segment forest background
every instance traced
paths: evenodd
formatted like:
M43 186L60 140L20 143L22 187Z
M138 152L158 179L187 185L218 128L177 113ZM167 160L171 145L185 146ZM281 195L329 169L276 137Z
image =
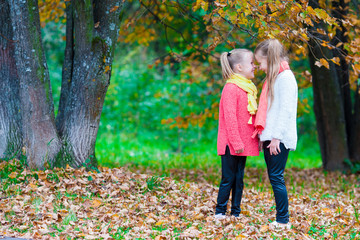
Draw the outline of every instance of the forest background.
M0 203L0 235L37 239L56 237L63 239L186 238L236 239L263 238L312 239L358 239L360 226L359 204L360 174L360 8L357 0L264 1L196 0L148 0L132 1L110 0L34 0L20 1L0 0L0 54L0 89L5 89L0 96L0 160ZM219 61L220 53L236 48L254 49L257 43L272 36L281 40L289 51L290 65L296 76L299 88L298 115L298 145L296 151L290 153L285 174L289 197L292 229L282 232L271 232L268 224L275 219L275 205L262 154L248 159L245 177L241 219L229 218L221 223L213 220L219 182L221 178L220 159L216 152L218 106L223 83ZM261 89L264 74L257 72L254 82Z
M151 17L142 16L144 10L140 3L132 2L125 7L126 20L122 22L122 26L115 52L111 81L104 103L96 145L96 156L101 166L115 167L127 165L135 167L141 166L164 170L174 168L201 169L220 168L220 161L216 153L217 119L218 104L224 83L221 78L221 69L218 59L214 57L208 61L208 53L204 53L203 59L181 60L175 57L191 52L189 44L175 31L169 30L167 34L173 43L166 42L164 33L161 26L146 29L140 24L152 21ZM308 59L304 56L298 55L295 59L291 59L291 67L296 75L299 84L298 129L299 141L297 151L290 153L288 167L307 168L321 167L321 156L317 138L316 123L313 110L313 94ZM53 92L56 113L60 95L62 74L62 62L64 58L65 37L65 25L62 19L56 18L42 25L42 33ZM174 26L188 37L207 31L202 24L195 25L189 20L186 25L179 26L180 21L174 21ZM245 33L239 32L234 47L254 49L259 40L252 39ZM247 163L249 167L265 167L262 154L258 157L250 157ZM231 46L223 45L217 47L213 54L217 56L222 52L232 50ZM264 75L258 72L254 81L260 89Z
M4 58L2 87L10 90L0 97L3 133L0 137L0 157L8 159L22 155L30 168L37 169L58 166L97 166L98 160L107 166L116 166L133 163L159 167L165 162L171 168L186 166L205 168L219 164L214 153L216 137L219 99L224 82L221 78L219 63L219 53L238 47L253 49L262 40L275 37L281 40L287 49L300 91L298 109L299 145L294 166L304 167L319 166L314 159L319 159L319 148L321 152L322 165L325 170L350 170L356 173L360 168L360 93L359 75L360 69L359 6L356 1L318 1L194 1L79 1L56 1L33 1L14 4L3 0L3 17L7 24L2 28ZM258 74L255 82L260 90L265 75ZM263 164L259 157L249 161L255 164Z

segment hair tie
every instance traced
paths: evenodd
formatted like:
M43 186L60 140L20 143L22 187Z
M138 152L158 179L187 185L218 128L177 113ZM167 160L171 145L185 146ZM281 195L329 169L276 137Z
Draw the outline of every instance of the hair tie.
M227 55L228 58L231 54L231 52L228 52Z

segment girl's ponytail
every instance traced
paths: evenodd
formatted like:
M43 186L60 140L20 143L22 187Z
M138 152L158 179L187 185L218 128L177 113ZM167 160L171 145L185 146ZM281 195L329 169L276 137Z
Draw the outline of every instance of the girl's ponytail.
M220 61L222 69L222 74L223 78L225 81L231 77L234 73L230 64L228 57L229 53L227 52L223 52L220 57Z

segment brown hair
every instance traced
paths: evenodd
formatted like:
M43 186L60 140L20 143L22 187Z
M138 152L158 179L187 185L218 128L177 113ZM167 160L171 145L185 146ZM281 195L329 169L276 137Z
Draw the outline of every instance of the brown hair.
M246 49L234 49L229 52L223 52L220 57L220 61L222 69L222 75L224 80L226 80L230 78L234 73L234 66L242 62L246 53L252 53L250 50Z
M276 39L268 39L258 44L255 50L255 54L260 54L261 57L265 57L267 60L267 70L266 75L268 96L270 97L270 107L274 97L274 86L276 78L279 72L280 68L281 61L288 60L287 54L281 42Z

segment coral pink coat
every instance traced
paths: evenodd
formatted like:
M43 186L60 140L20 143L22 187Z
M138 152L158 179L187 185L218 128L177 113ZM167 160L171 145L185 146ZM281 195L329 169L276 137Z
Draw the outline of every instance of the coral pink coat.
M236 85L228 82L224 87L222 91L219 108L219 124L218 128L217 151L218 155L225 155L226 145L229 145L231 155L244 156L259 156L258 142L258 138L253 138L251 137L255 129L254 124L247 124L251 116L247 109L248 101L247 93ZM236 154L235 151L241 149L244 148L244 152L240 154ZM254 123L256 117L253 117L252 122Z

